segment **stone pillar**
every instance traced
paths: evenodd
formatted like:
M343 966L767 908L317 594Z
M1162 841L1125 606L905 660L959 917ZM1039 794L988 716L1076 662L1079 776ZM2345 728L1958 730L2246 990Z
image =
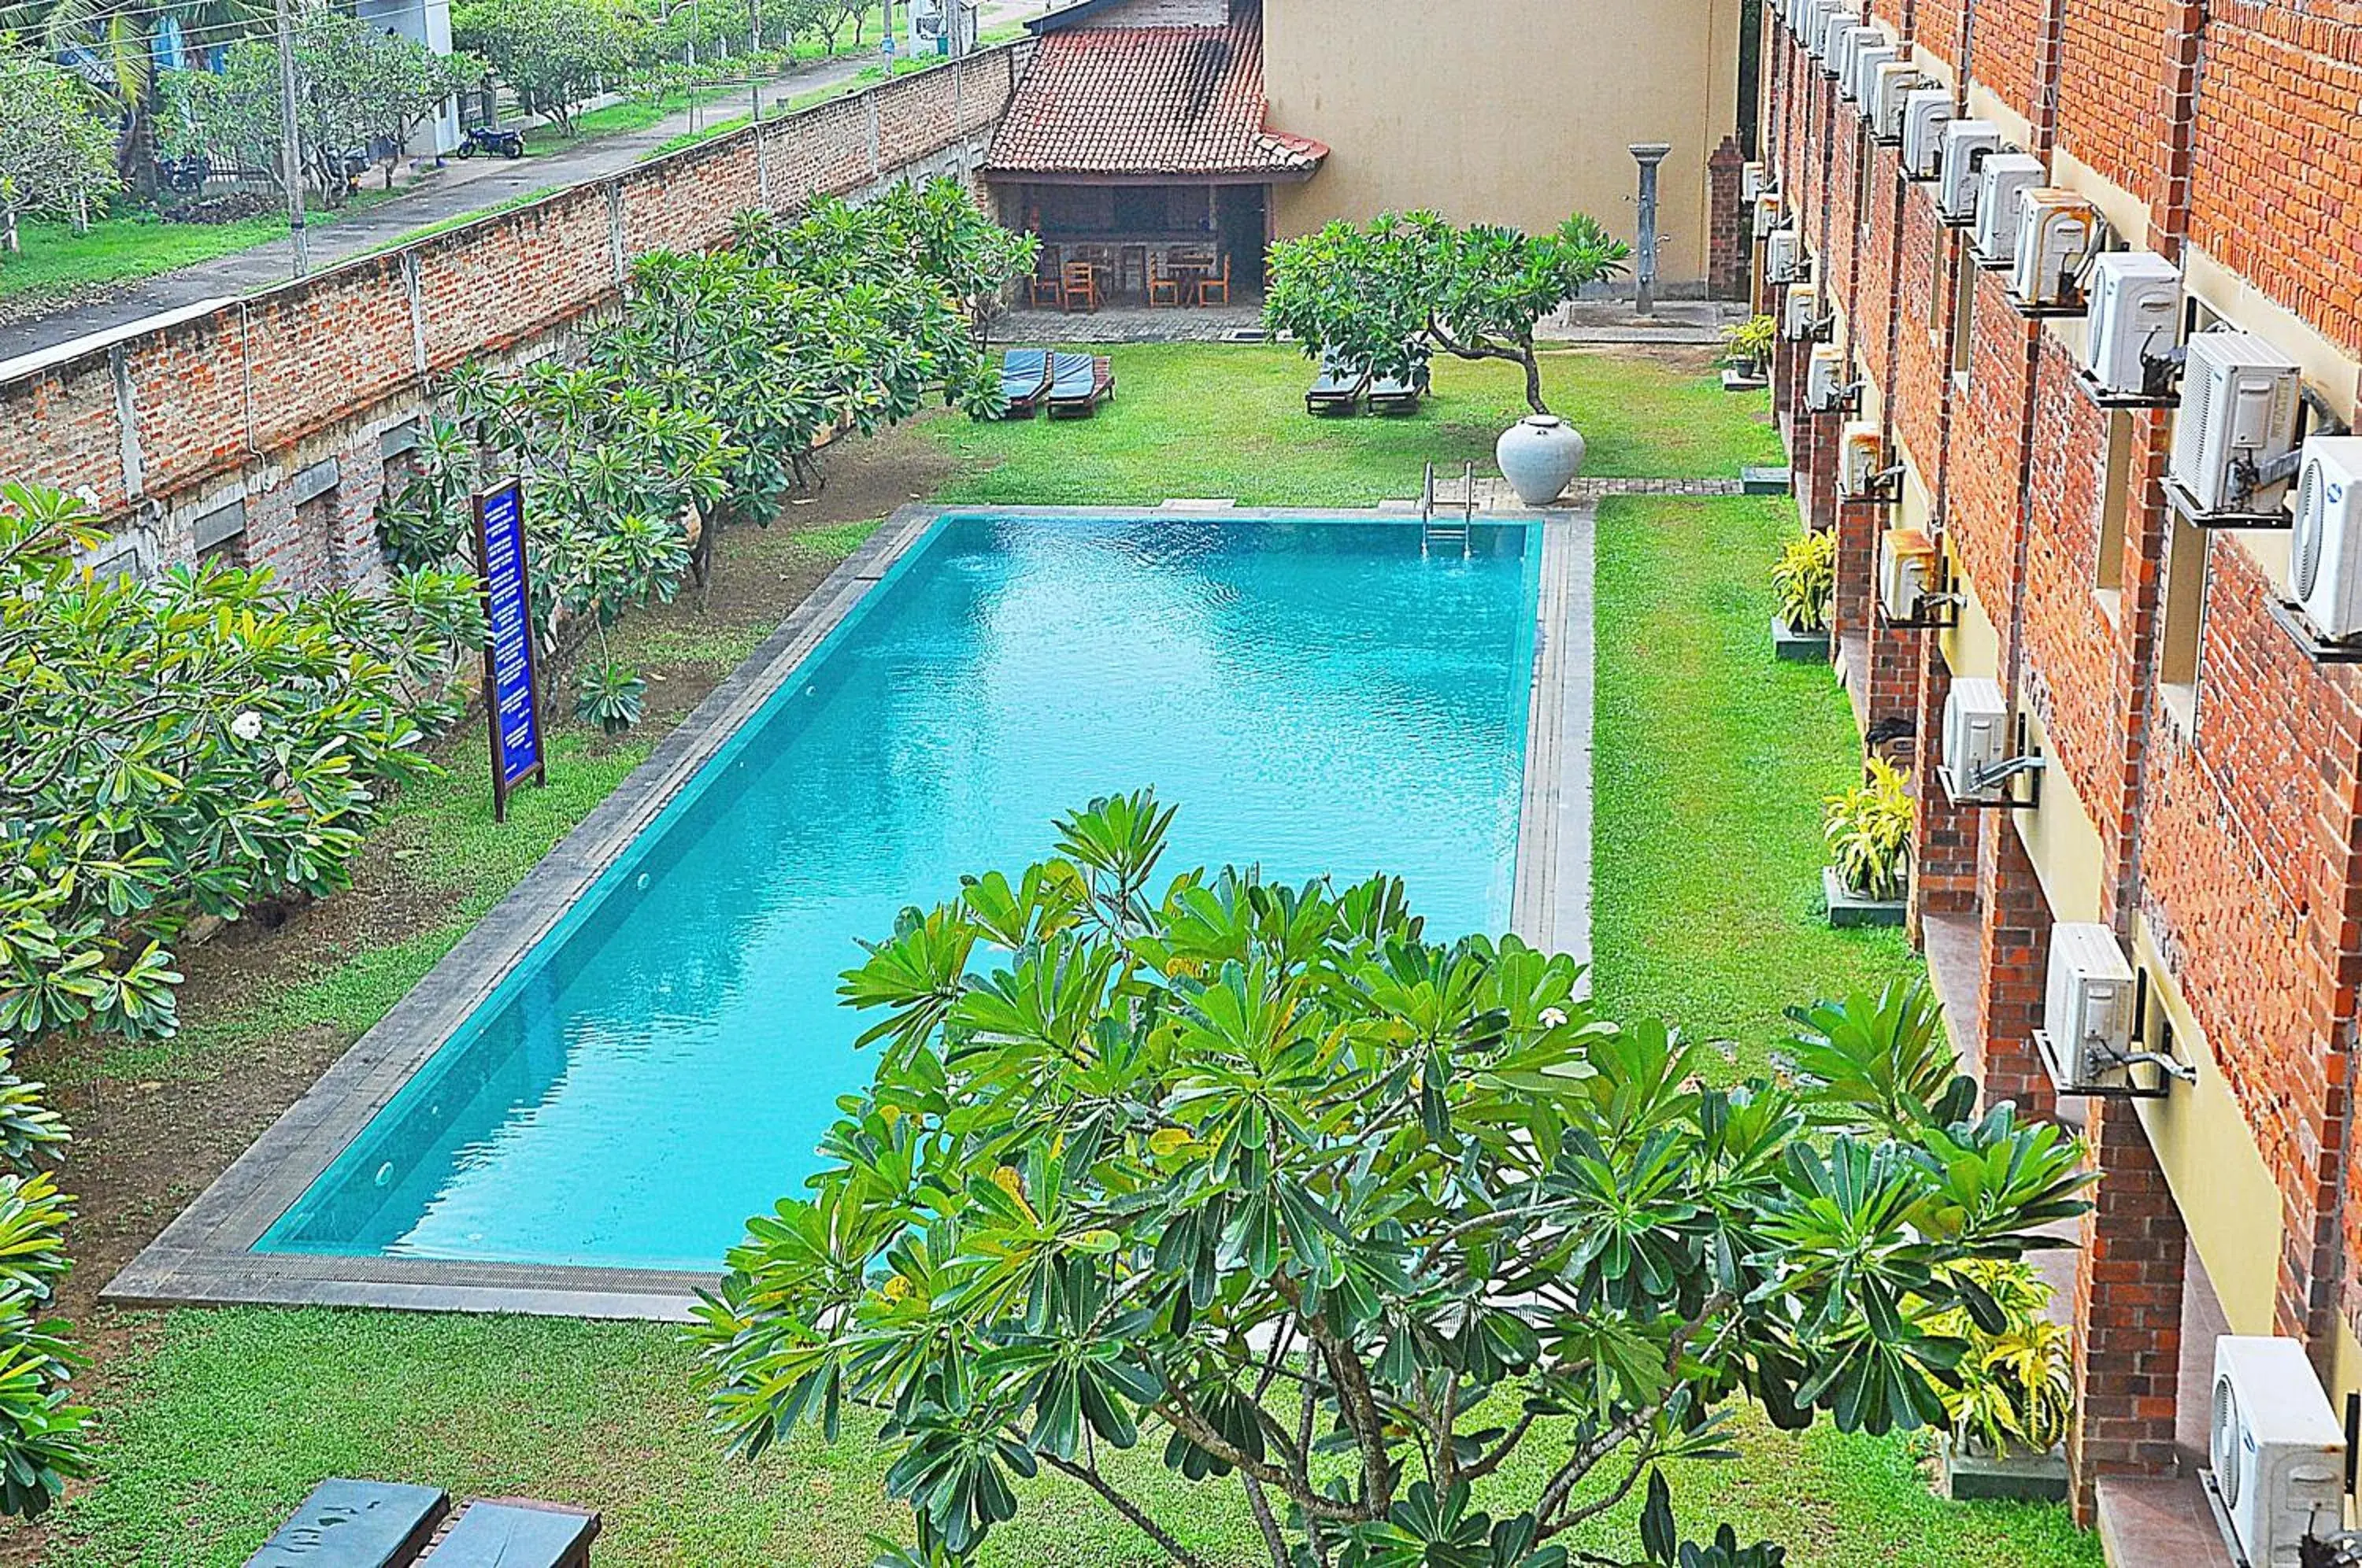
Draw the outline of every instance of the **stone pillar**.
M2019 834L2003 812L1993 811L1979 834L1977 889L1983 912L1976 1041L1985 1104L2013 1100L2025 1116L2050 1118L2058 1113L2052 1085L2032 1036L2042 1021L2052 913Z
M1753 251L1752 215L1743 198L1741 178L1745 159L1737 138L1727 135L1708 160L1708 223L1707 286L1709 298L1736 300L1748 297Z
M1977 893L1979 837L1984 812L1951 805L1935 771L1940 760L1942 712L1951 688L1952 676L1937 637L1921 639L1916 697L1916 746L1912 775L1915 802L1912 880L1906 928L1915 944L1920 938L1925 916L1963 913L1974 909Z
M2087 1166L2100 1173L2092 1210L2082 1218L2075 1306L2074 1380L2078 1416L2070 1437L2070 1500L2077 1523L2089 1528L2094 1520L2097 1480L2103 1474L2169 1474L2178 1461L2175 1441L2187 1242L2184 1224L2132 1101L2093 1099L2089 1103Z

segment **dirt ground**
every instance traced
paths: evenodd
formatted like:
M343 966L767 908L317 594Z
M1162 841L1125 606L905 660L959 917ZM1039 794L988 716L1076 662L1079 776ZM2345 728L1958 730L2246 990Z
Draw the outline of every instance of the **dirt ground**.
M162 1077L112 1077L89 1071L99 1043L21 1065L29 1076L65 1079L50 1094L75 1133L62 1185L78 1197L78 1216L67 1237L76 1265L62 1293L60 1313L74 1323L94 1365L80 1383L86 1393L104 1387L109 1364L136 1344L160 1315L99 1307L96 1293L348 1047L356 1036L341 1028L316 1026L210 1053ZM832 453L822 494L790 506L774 528L724 534L711 599L701 610L694 591L644 617L657 642L745 630L756 642L798 605L835 563L798 542L798 535L883 516L933 491L952 471L953 462L932 439L906 427ZM389 945L443 925L450 917L448 893L421 886L404 868L414 856L398 821L375 836L357 861L349 890L296 911L232 923L205 944L180 952L184 1028L235 1010L244 998L313 976L358 952ZM637 742L661 737L727 673L712 662L642 662L651 685ZM453 768L481 768L483 739L478 726L465 723L436 743L436 755ZM38 1562L43 1530L0 1531L0 1564Z

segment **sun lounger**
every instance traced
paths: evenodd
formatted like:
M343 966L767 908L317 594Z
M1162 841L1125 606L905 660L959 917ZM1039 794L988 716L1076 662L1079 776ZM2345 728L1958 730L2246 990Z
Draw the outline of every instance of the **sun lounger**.
M1366 368L1348 366L1334 356L1324 356L1319 378L1305 397L1308 413L1315 415L1353 413L1364 394L1370 391L1372 379Z
M600 1531L600 1517L594 1513L535 1503L480 1501L469 1505L418 1568L588 1568L590 1544Z
M248 1562L247 1568L396 1568L411 1562L424 1548L448 1510L448 1494L430 1486L330 1478L317 1485L290 1519Z
M1010 349L1004 353L1000 375L1001 391L1007 403L1004 418L1032 418L1039 410L1051 384L1051 355L1043 349Z
M1427 391L1428 378L1423 364L1407 376L1379 378L1373 381L1368 390L1369 403L1373 413L1399 414L1416 411Z
M1099 403L1114 397L1115 381L1109 359L1061 352L1053 360L1054 375L1047 405L1052 417L1087 416L1095 413Z

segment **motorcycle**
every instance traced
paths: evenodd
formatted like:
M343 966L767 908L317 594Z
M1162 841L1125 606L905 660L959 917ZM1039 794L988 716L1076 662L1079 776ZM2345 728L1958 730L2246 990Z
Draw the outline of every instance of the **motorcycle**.
M524 157L525 148L522 134L514 129L497 129L481 127L465 127L462 142L456 150L460 159L470 159L480 151L489 155L496 154L513 160Z

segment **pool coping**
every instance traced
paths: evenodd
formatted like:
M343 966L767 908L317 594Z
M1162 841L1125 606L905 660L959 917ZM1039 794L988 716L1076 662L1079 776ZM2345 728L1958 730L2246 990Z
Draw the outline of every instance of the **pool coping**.
M115 1306L234 1305L340 1306L686 1322L719 1272L252 1252L251 1248L540 939L941 517L985 514L1020 519L1211 520L1231 514L1229 509L919 505L902 506L832 572L598 805L99 1293ZM1529 940L1588 960L1594 506L1556 511L1490 513L1485 522L1540 526L1542 547L1511 929ZM1401 510L1237 507L1239 519L1406 522Z

